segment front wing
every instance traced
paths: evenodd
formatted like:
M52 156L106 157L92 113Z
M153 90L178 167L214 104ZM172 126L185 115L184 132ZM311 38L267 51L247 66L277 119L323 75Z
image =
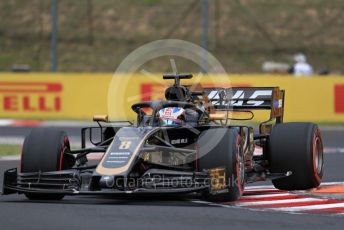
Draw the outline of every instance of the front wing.
M91 170L88 175L87 173L80 174L79 170L68 170L52 172L18 173L16 168L7 170L4 174L3 189L2 193L3 195L15 193L28 193L51 194L78 195L85 195L110 194L114 195L137 194L171 194L184 193L201 192L209 190L209 179L207 173L177 172L172 172L169 170L156 170L150 173L151 178L145 178L146 183L143 186L134 188L99 188L99 178L92 177ZM164 184L165 176L169 178L169 182ZM174 175L174 179L170 177ZM170 184L172 180L174 184ZM155 175L161 175L158 177Z

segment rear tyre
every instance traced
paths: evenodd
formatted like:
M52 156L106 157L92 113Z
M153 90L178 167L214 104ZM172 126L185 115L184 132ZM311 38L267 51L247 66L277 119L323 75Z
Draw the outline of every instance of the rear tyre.
M274 127L270 136L269 146L270 150L270 171L273 173L284 173L288 171L292 171L292 175L284 178L272 180L273 185L278 189L285 190L301 190L314 188L319 186L323 173L323 144L319 128L313 123L300 123L296 122L292 123L279 124Z
M60 171L72 167L75 163L73 158L64 154L65 150L70 148L69 140L65 132L53 129L39 128L31 131L31 132L25 139L22 151L21 162L21 172L25 173L28 172L36 172L40 171L43 172L56 171ZM58 200L62 199L65 195L57 194L26 193L25 192L26 197L33 200Z
M215 169L220 169L220 175L211 178L211 189L203 195L206 200L218 202L233 201L238 200L242 194L244 189L245 173L245 168L242 147L240 143L241 139L236 129L220 128L206 130L202 133L198 141L200 159L199 160L199 166L200 170L210 170L210 174Z

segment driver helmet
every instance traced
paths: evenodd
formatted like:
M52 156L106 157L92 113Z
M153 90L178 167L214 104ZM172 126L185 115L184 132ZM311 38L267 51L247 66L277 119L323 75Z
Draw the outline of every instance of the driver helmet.
M160 110L158 115L161 120L162 120L164 124L170 125L174 125L178 124L179 125L184 123L185 121L185 111L183 108L177 107L167 107Z

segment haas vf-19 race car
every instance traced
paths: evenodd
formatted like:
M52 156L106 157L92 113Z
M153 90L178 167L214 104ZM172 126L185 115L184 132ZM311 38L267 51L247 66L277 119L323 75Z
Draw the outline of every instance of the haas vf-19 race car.
M231 88L204 88L200 85L181 85L179 80L192 78L192 74L168 74L162 78L174 80L174 84L165 90L165 100L146 101L133 104L131 108L137 115L137 121L133 123L127 122L111 122L106 115L94 116L97 126L81 128L81 149L71 149L68 137L65 132L47 128L33 129L25 139L22 150L20 169L15 168L4 171L3 194L21 193L30 199L62 199L65 195L100 194L122 195L133 194L172 194L193 193L200 194L203 199L213 201L235 201L242 195L246 184L269 179L278 190L302 190L316 187L320 184L323 173L323 143L317 124L299 122L283 123L284 98L285 92L277 87ZM252 118L255 110L264 110L269 114L269 118L260 124L256 131L253 126L237 123ZM91 153L104 153L100 161L93 165L86 156ZM249 117L242 118L242 113Z

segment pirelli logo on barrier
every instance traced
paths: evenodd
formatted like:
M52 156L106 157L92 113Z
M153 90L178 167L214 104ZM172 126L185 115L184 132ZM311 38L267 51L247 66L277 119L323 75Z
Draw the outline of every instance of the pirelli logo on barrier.
M14 113L18 112L25 113L33 113L37 112L42 113L55 113L61 111L61 95L63 88L62 83L52 82L26 82L24 81L20 82L0 81L0 95L1 111L9 113Z
M343 113L344 115L344 84L336 84L334 88L334 105L335 113Z
M0 118L43 119L89 119L95 114L108 114L108 90L110 81L118 79L118 85L122 82L119 78L113 78L107 74L101 74L96 77L94 73L84 74L76 74L60 73L56 74L36 73L15 74L9 73L0 73ZM204 88L255 87L279 87L286 90L284 121L344 122L344 76L301 78L273 75L231 75L230 83L227 76L219 76L212 75L203 77L201 83ZM120 101L120 109L113 111L112 120L127 119L135 119L134 114L131 109L131 104L140 101L164 99L166 86L171 86L172 82L161 81L161 75L156 76L159 81L152 80L143 75L138 75L129 79L128 84L120 88L122 92L117 94L113 100ZM261 121L267 117L265 111L255 111L254 121ZM135 100L126 100L129 98L135 98ZM198 82L187 81L191 84ZM196 86L196 91L200 90Z

